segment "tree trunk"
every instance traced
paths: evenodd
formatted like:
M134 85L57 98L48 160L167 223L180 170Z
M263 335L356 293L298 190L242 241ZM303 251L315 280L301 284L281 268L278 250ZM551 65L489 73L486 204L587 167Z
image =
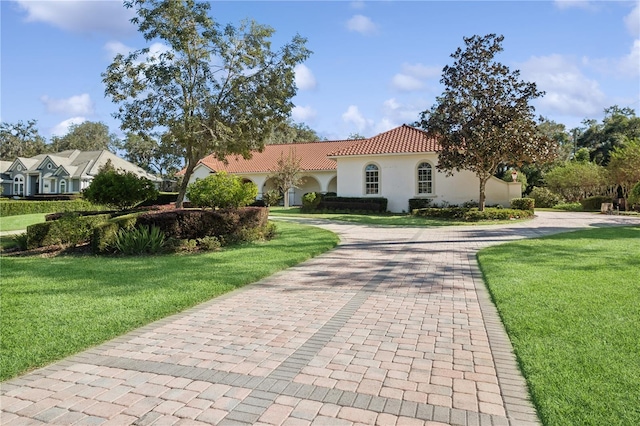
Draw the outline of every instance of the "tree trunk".
M285 210L287 208L289 208L289 190L287 189L283 191L284 206Z
M184 199L186 195L187 185L188 187L190 177L191 177L194 169L197 162L189 160L187 162L187 167L180 186L177 199L175 205L176 208L182 208L183 206Z
M484 211L485 209L485 195L486 183L488 180L488 178L480 177L479 180L479 211Z

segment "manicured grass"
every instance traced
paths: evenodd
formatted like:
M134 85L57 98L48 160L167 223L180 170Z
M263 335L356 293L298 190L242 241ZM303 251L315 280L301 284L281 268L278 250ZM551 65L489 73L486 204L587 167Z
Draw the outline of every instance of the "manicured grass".
M0 379L4 380L105 341L138 327L200 303L296 264L335 246L339 240L336 235L325 230L289 223L278 223L278 237L268 242L244 245L204 254L130 257L61 256L53 258L27 257L0 257L2 274L0 307L2 315L0 331Z
M311 214L301 213L299 208L293 208L285 209L281 207L270 207L270 216L276 217L280 216L285 217L302 217L312 219L324 219L332 221L352 222L365 225L384 226L426 227L437 226L451 226L489 224L499 224L512 223L515 221L469 222L437 218L417 217L407 214L395 214L391 213L383 214L367 214L325 213Z
M640 226L594 229L557 235L539 239L515 242L481 250L478 256L487 284L507 330L541 418L545 425L640 425Z
M27 226L34 224L45 222L45 218L46 214L42 213L35 213L37 214L32 214L13 216L0 217L0 231L26 230Z

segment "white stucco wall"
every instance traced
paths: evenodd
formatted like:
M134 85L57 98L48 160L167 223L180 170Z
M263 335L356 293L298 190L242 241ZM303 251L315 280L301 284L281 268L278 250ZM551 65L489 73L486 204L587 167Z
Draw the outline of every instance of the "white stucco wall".
M406 154L359 157L341 157L337 159L338 176L337 183L337 192L339 196L367 197L384 197L388 199L388 210L392 212L408 211L408 199L413 198L432 198L434 203L440 204L446 202L453 204L460 204L467 201L473 200L477 201L479 197L479 181L473 173L468 171L461 171L452 176L437 171L435 167L437 163L437 154ZM519 183L507 183L493 177L487 184L486 193L486 205L500 204L508 208L511 198L521 197L521 188ZM433 168L433 193L429 195L418 194L417 167L421 162L429 162ZM379 167L379 186L380 190L378 195L366 195L364 179L366 165L372 163Z

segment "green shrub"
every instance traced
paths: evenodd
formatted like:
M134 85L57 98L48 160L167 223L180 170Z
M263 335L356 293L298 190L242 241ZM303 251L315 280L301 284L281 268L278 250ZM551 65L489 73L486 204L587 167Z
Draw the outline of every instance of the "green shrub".
M112 248L117 237L118 233L121 229L132 229L136 224L138 214L132 214L123 216L112 218L106 222L99 225L94 228L91 238L91 244L92 252L96 254L110 251Z
M105 210L104 206L94 204L86 200L80 199L73 200L47 201L17 200L0 200L0 217L10 216L43 213L82 211L96 211Z
M561 202L560 196L554 193L546 187L535 187L535 185L529 194L529 197L535 199L535 206L539 208L550 208L556 205Z
M466 221L470 222L485 221L520 219L533 217L534 214L532 210L507 209L501 208L487 208L483 211L479 211L478 208L448 207L443 208L427 208L414 210L412 214L419 217L427 217L449 219Z
M139 227L130 229L120 229L113 244L115 251L123 254L130 255L155 254L159 253L163 248L165 240L165 236L158 227Z
M313 192L305 194L302 198L302 204L301 211L306 212L310 212L316 210L318 206L322 200L322 196Z
M219 250L222 245L220 239L214 236L207 236L197 240L197 245L203 250L210 251Z
M270 190L263 194L263 199L266 205L269 206L276 206L282 198L282 194L277 190Z
M611 197L601 196L593 196L580 200L580 204L582 205L582 211L601 211L601 203L613 203L613 199Z
M206 207L226 209L243 207L251 203L256 198L258 191L257 186L251 182L243 182L239 176L228 174L225 172L221 171L192 183L187 187L187 196L189 200L194 207Z
M325 195L322 199L317 208L319 210L325 210L329 211L333 210L344 211L362 211L383 212L387 212L388 199L381 197L341 197Z
M630 205L639 204L640 204L640 182L638 182L631 190L628 197L628 201Z
M15 244L18 249L22 251L27 250L28 246L28 236L26 232L12 236L12 240Z
M161 205L174 204L177 200L178 193L174 192L159 192L157 198L153 199L146 200L139 204L139 207L147 207L157 205Z
M413 199L409 199L408 204L409 202L409 207L408 211L411 212L417 209L426 208L430 207L432 202L433 202L433 199L429 198L411 198Z
M582 208L582 204L578 203L580 202L577 202L573 203L560 203L553 207L555 209L566 211L571 211L578 212L583 211Z
M510 201L511 209L522 210L534 210L535 204L535 200L532 198L515 198Z
M146 200L153 200L157 198L158 192L154 185L150 180L143 177L139 177L132 172L125 172L112 169L114 167L104 166L94 178L88 188L83 191L84 198L94 203L106 205L121 210L129 209Z
M66 215L57 220L31 225L27 227L27 247L30 249L52 245L68 245L72 246L90 241L95 227L109 220L111 215L107 214L88 216L82 216L72 213L67 213Z

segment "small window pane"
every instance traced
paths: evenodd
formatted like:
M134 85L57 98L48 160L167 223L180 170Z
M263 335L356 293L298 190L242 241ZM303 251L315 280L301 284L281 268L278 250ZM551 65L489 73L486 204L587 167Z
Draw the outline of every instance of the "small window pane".
M377 166L373 164L368 164L365 169L365 194L378 194L379 188L379 171Z
M424 162L424 163L419 164L417 172L418 172L418 194L431 194L433 189L432 166L428 163Z

